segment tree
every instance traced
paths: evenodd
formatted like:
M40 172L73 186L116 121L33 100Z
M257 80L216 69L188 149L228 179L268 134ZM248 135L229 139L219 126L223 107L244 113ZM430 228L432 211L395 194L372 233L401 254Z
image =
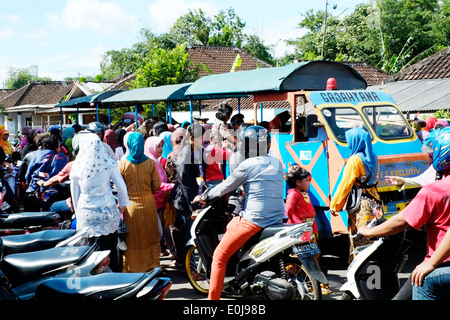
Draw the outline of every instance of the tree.
M245 26L245 22L243 22L239 16L235 13L234 9L230 7L226 12L222 10L219 11L218 15L214 16L214 18L211 24L212 33L209 39L209 45L216 46L233 46L241 48L243 40L243 29Z
M51 79L47 77L38 77L38 65L33 65L28 68L16 68L10 67L8 73L8 77L6 81L6 86L5 84L6 89L17 89L22 87L27 84L31 81L51 81Z
M192 11L192 9L186 14L177 19L170 31L170 35L179 43L188 42L195 45L201 45L205 46L209 44L210 35L212 26L210 18L206 17L204 12L201 9Z
M263 42L258 36L254 35L244 35L244 43L242 47L242 50L247 53L256 57L261 60L273 65L276 62L271 52L273 50L273 46L266 46Z
M324 58L330 60L363 60L390 73L395 73L450 44L449 9L450 0L444 0L441 5L435 0L377 0L372 4L359 4L353 13L341 19L329 15L327 21L327 31L324 52ZM304 15L304 19L299 23L299 27L308 30L304 36L288 43L296 47L295 58L301 60L317 60L323 34L324 11L315 12L311 10Z

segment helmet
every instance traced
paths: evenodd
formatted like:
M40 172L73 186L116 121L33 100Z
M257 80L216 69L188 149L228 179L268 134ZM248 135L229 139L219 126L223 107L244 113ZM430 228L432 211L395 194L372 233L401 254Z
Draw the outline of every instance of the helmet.
M270 144L270 135L267 129L266 129L261 126L249 126L239 133L239 141L243 146L242 150L246 159L258 156L265 156L268 152L268 148Z
M90 131L92 133L100 133L104 134L105 130L105 127L99 122L90 122L87 127L86 130Z
M433 130L437 132L435 132L430 139L427 139L426 144L431 147L432 151L433 162L433 166L436 171L441 171L450 168L450 130L443 129Z

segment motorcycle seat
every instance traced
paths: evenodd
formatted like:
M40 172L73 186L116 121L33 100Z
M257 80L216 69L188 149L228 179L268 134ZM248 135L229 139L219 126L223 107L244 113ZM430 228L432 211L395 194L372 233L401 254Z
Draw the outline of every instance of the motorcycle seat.
M4 229L9 228L23 228L33 226L50 226L60 221L60 216L54 212L49 211L47 212L26 212L7 214L0 214L0 228Z
M154 270L149 273L104 273L97 275L78 278L77 286L67 286L67 279L61 278L57 278L46 280L37 287L35 295L36 300L70 300L93 299L111 300L130 293L135 294L145 285L153 279L159 271Z
M281 224L277 224L269 226L263 229L259 238L259 240L262 240L272 236L279 232L288 228L293 228L298 227L298 224L289 224L279 223Z
M4 256L11 254L26 252L30 252L34 251L43 250L55 247L55 245L62 241L67 239L75 234L77 230L47 230L26 234L14 235L6 236L2 237L3 243Z
M91 248L88 246L67 246L32 252L12 254L3 258L2 265L2 270L12 285L13 287L41 277L45 273L53 271L57 269L74 265L84 258Z

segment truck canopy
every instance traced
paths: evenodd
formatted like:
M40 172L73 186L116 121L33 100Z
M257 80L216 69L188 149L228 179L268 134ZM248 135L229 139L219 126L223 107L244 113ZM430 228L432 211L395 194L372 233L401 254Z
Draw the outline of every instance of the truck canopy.
M310 91L317 90L325 90L327 81L330 77L336 79L338 90L362 90L367 88L367 82L358 72L349 66L341 63L330 61L305 61L281 67L269 68L264 68L247 71L233 72L202 77L191 85L184 95L201 97L204 99L212 99L221 95L228 94L234 94L237 96L244 94L250 94L260 92L282 92L306 90Z

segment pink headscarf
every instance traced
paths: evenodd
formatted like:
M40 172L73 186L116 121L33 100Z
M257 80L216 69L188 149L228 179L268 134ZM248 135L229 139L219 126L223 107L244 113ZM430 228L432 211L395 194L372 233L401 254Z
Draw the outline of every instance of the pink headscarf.
M165 171L163 167L156 154L156 150L157 148L164 139L162 137L156 136L151 136L146 139L144 147L144 154L154 161L158 170L161 182L163 183L167 182L167 176Z
M434 129L435 125L437 121L438 120L434 117L429 117L425 119L426 125L425 130L430 131L432 129Z
M449 124L446 120L440 119L442 120L438 120L435 124L434 127L435 129L438 124L442 125L442 127L446 127L450 125Z
M151 136L146 139L144 147L144 154L154 161L156 165L161 182L161 186L159 190L154 193L154 196L157 209L165 207L166 199L166 191L172 191L174 184L167 182L167 176L163 166L157 157L156 153L156 149L164 139L161 137L155 136Z

